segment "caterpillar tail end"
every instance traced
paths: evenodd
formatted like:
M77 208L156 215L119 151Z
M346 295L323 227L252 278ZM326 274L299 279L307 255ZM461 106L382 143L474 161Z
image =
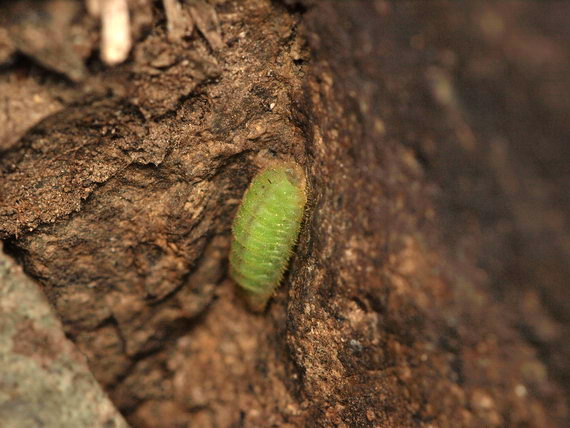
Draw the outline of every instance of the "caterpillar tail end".
M273 293L269 294L263 293L253 293L247 290L241 290L244 297L248 307L252 312L259 313L264 312L271 297Z
M250 285L230 263L230 276L234 282L238 285L238 293L245 301L249 310L256 313L264 312L269 300L273 295L276 287L265 287L265 289L254 288L252 289Z

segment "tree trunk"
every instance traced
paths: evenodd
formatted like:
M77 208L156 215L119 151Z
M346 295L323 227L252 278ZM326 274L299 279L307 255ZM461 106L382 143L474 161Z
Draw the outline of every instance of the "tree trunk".
M54 0L47 2L23 1L5 9L0 30L0 93L0 234L5 248L41 286L68 337L87 358L91 372L133 427L215 426L390 426L564 426L568 411L570 307L566 294L570 272L570 175L569 91L570 6L561 3L511 2L465 4L422 2L221 0L176 2L130 1L131 56L122 63L111 66L109 45L99 35L99 19L104 33L110 28L105 9L88 11L78 1ZM289 271L264 314L250 313L226 272L232 219L249 180L265 161L276 158L293 159L307 171L310 202ZM0 416L4 393L11 388L0 383Z

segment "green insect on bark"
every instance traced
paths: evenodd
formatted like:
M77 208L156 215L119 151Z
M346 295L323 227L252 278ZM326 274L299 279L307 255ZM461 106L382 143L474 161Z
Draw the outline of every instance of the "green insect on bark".
M279 161L273 163L259 172L253 179L243 198L234 221L232 231L232 242L230 254L230 275L244 291L250 307L255 310L262 310L282 279L299 233L307 199L305 174L302 168L294 162Z

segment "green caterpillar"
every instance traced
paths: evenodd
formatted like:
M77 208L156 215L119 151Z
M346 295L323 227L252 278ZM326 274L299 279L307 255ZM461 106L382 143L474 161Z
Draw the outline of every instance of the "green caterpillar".
M232 241L230 255L230 275L244 291L250 307L254 310L263 310L272 294L279 284L287 267L293 248L298 236L307 198L305 173L297 163L288 161L276 161L259 172L253 179L243 198L232 227Z

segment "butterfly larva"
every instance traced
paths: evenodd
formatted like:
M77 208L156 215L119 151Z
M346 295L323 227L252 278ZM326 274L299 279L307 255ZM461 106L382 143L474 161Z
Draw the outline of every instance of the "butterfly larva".
M230 254L230 275L244 290L250 307L255 310L262 310L282 279L299 233L307 198L306 193L306 181L303 169L296 162L278 161L261 170L253 179L243 198L232 227L232 242Z

